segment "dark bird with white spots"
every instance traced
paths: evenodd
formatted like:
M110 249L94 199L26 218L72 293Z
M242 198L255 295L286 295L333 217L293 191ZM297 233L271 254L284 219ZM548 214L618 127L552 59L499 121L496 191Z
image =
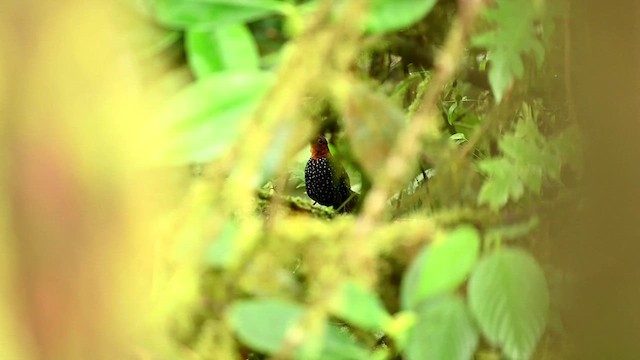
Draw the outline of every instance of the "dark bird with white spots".
M348 212L352 212L357 206L359 199L359 195L351 190L349 177L342 164L331 155L326 138L323 136L319 136L311 142L311 156L306 165L305 170L305 174L306 192L311 199L322 205L331 206L339 212L343 213Z

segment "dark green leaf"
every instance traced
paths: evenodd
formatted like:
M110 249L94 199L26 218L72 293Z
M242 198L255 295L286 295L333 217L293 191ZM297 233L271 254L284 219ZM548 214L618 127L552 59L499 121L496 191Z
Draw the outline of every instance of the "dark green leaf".
M478 335L464 302L460 297L452 295L444 295L444 296L428 301L419 306L417 322L411 331L408 344L405 352L408 360L423 360L436 359L459 360L472 359L478 342Z
M506 355L514 359L525 359L530 357L546 325L549 306L549 297L547 285L543 272L533 257L521 250L509 249L503 249L492 254L481 261L471 276L469 283L469 304L474 316L477 320L483 333L494 346L501 346Z
M461 285L476 262L478 255L480 243L479 235L475 228L468 226L461 226L436 238L433 243L425 247L410 266L404 277L401 288L401 301L403 309L410 309L414 308L427 298L450 291Z
M188 30L186 33L186 46L189 63L193 72L198 78L202 78L216 72L224 70L258 70L260 61L257 47L255 43L252 35L245 25L241 24L235 24L233 25L223 26L208 30Z
M159 119L154 124L154 135L160 138L162 146L157 152L154 164L179 164L209 161L222 153L235 141L241 129L246 123L247 116L255 109L273 83L274 77L270 72L226 72L209 76L196 82L181 92L161 110Z
M436 0L371 0L370 12L366 27L369 32L374 33L380 33L398 30L409 27L427 15L436 3Z

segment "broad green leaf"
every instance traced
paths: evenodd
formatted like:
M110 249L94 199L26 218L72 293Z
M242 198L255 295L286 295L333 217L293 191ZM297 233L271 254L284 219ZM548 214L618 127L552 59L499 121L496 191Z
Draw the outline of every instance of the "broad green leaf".
M408 360L425 360L436 359L459 360L472 359L478 343L478 335L463 299L454 295L445 295L419 305L417 322L410 332L408 344L405 353Z
M227 314L231 326L241 342L253 349L268 354L274 354L281 349L288 332L301 321L305 310L302 305L282 300L269 299L271 300L249 300L239 301L233 304ZM351 339L350 334L333 325L325 324L324 329L324 336L309 336L295 352L295 359L305 359L365 360L370 358L368 351ZM318 339L322 343L317 343Z
M406 126L405 115L400 107L395 104L383 93L375 91L364 84L347 84L343 86L335 85L335 95L338 108L344 117L345 131L348 136L353 154L360 161L365 171L374 178L383 168L386 160L392 150L397 134Z
M333 325L328 325L324 343L319 358L323 360L367 360L371 359L371 354L361 345L355 342L347 331Z
M492 29L477 35L471 40L474 45L488 50L490 59L489 80L497 103L501 101L505 92L511 85L515 78L521 78L524 73L524 67L522 55L533 53L540 64L544 55L544 47L536 32L541 15L540 2L525 0L496 0L494 6L488 8L485 12L486 19L493 25Z
M232 305L228 312L228 316L231 326L241 342L255 350L269 354L276 353L282 345L285 339L288 330L301 321L304 313L304 308L300 305L295 303L279 300L248 300L236 302Z
M510 358L517 359L526 359L530 357L545 328L549 311L549 297L547 284L543 272L532 256L521 250L511 249L503 249L489 255L479 263L470 278L468 292L470 308L486 338L495 346L500 346L505 354Z
M260 102L274 81L273 74L266 72L225 72L209 76L197 81L177 95L160 112L159 118L153 124L153 136L159 137L162 145L157 151L154 164L179 164L209 161L222 153L236 140L241 128L246 124L247 118Z
M381 33L399 30L409 27L427 15L436 3L436 0L372 0L370 3L370 9L369 16L366 23L366 30L372 33Z
M188 59L191 68L196 77L201 78L205 77L213 73L225 70L258 70L260 60L257 47L255 43L252 35L245 25L241 24L235 24L233 25L223 26L208 30L188 30L186 33L186 47Z
M345 320L351 324L360 328L370 330L382 330L391 319L391 316L387 312L378 296L374 293L352 282L347 282L341 288L337 295L331 302L331 310L334 315Z
M196 28L203 29L232 24L244 23L262 18L277 12L287 11L291 5L279 1L271 0L209 0L205 1L193 0L158 0L155 7L157 19L164 25L177 28Z
M401 302L403 309L412 309L428 298L453 290L462 284L477 260L480 246L480 238L477 230L469 226L461 226L439 237L432 243L425 247L410 266L404 276L401 288Z

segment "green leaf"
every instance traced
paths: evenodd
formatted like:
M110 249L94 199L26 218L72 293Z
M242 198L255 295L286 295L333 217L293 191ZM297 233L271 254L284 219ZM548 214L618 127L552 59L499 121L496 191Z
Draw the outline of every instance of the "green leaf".
M517 169L506 158L491 158L483 160L478 163L480 170L487 174L488 178L484 182L482 187L478 195L478 201L479 205L488 204L492 209L496 210L502 207L508 202L509 198L518 199L522 196L524 189L522 182L520 181Z
M360 328L373 331L383 329L391 319L391 317L376 294L352 282L347 282L341 288L337 295L331 303L331 310L334 315L345 320L351 324Z
M497 243L506 240L514 240L525 236L538 226L539 220L537 216L533 216L527 221L504 225L495 227L491 227L486 230L484 239L486 244L485 248L492 248Z
M525 103L519 114L520 119L515 126L515 131L506 134L499 140L499 147L504 156L483 160L478 163L480 170L488 175L478 196L478 204L489 204L493 210L497 210L506 204L509 199L518 200L524 195L525 188L532 193L540 194L544 179L559 181L563 159L552 141L548 141L540 132L536 124L538 113L534 108Z
M436 238L433 243L425 247L410 266L403 279L401 290L401 302L403 309L410 309L414 308L427 298L453 290L463 282L474 265L478 257L480 242L479 234L475 228L468 226L461 226Z
M333 325L328 325L324 344L319 358L323 360L368 360L371 358L371 354L361 345L355 342L347 331Z
M421 360L436 359L459 360L472 359L478 343L478 335L464 302L459 296L451 295L445 295L422 304L418 309L418 319L409 336L409 341L405 353L408 360Z
M188 30L186 33L186 47L188 59L191 69L197 78L202 78L219 71L226 70L258 70L260 60L257 47L251 33L245 25L241 24L235 24L233 25L223 26L208 30Z
M474 46L488 49L490 61L489 80L497 103L501 101L505 92L511 85L514 79L522 77L524 70L522 55L533 53L540 64L544 54L544 47L536 32L536 27L541 17L539 2L527 0L496 0L494 7L488 8L485 12L486 19L493 25L493 29L477 35L471 40Z
M289 301L269 299L261 300L245 300L235 302L228 311L227 316L231 326L241 342L253 349L268 354L274 354L282 348L288 331L302 320L305 310L303 306ZM309 359L313 358L343 360L365 360L370 358L368 351L351 339L350 334L333 325L324 324L324 334L320 336L309 336L296 351L295 359Z
M349 139L354 157L359 160L367 174L374 177L384 168L384 164L393 149L393 145L397 134L406 126L405 115L401 108L395 104L382 92L375 91L367 85L361 83L356 85L337 86L335 95L337 106L344 118L345 132Z
M457 144L461 144L467 142L469 142L468 141L464 133L456 133L452 135L448 138Z
M224 152L237 138L248 117L260 102L274 81L273 74L266 72L225 72L209 76L194 83L175 96L160 112L160 116L153 124L152 138L156 138L162 145L155 154L154 164L180 164L209 161Z
M235 259L239 253L237 246L238 242L236 238L239 232L239 227L236 222L229 220L224 224L220 233L218 236L205 251L205 263L215 268L227 268Z
M505 156L509 157L520 163L535 163L539 162L541 151L540 147L536 143L530 142L527 138L517 137L513 135L505 135L499 142L499 147Z
M503 352L509 357L515 359L525 359L530 357L545 328L549 310L549 297L547 284L543 272L533 257L521 250L511 249L504 249L491 254L480 262L471 276L468 293L470 307L481 328L482 332L493 345L502 347Z
M157 19L164 25L177 28L190 28L209 29L216 26L220 26L232 24L244 23L262 18L277 12L286 12L290 7L290 5L279 1L267 0L209 0L205 1L191 0L158 0L155 7Z
M237 335L239 340L246 345L255 350L269 354L276 353L281 347L285 339L287 331L293 326L300 322L304 313L304 308L300 305L295 303L279 300L249 300L235 302L228 311L228 316L231 326Z
M381 33L399 30L409 27L427 15L436 3L436 0L372 0L370 7L369 18L367 19L366 28L370 33Z

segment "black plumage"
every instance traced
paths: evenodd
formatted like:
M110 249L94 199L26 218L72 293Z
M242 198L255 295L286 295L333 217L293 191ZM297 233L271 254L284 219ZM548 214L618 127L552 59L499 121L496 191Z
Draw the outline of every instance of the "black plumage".
M351 190L349 177L343 166L335 159L331 156L325 137L318 137L311 145L311 157L308 161L305 168L305 180L307 193L309 197L321 205L332 206L340 212L350 212L354 210L357 205L359 195Z

